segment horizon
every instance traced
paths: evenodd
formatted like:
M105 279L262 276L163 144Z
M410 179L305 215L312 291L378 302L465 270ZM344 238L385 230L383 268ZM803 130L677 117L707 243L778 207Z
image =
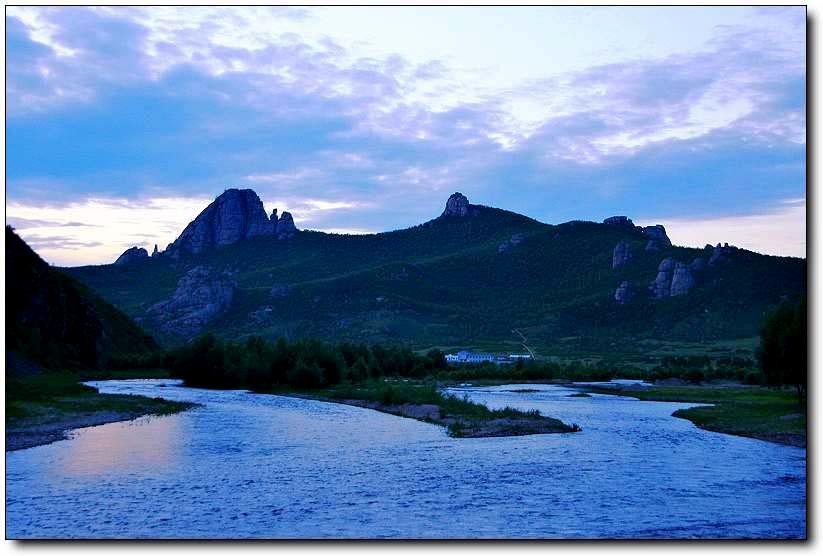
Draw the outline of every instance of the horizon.
M505 209L551 224L626 215L639 225L664 224L674 244L693 247L726 242L764 254L806 257L805 9L801 7L563 7L501 8L78 8L10 7L7 11L7 221L47 262L62 266L111 263L129 246L165 248L227 185L256 190L267 210L291 211L299 228L338 233L377 233L410 227L438 216L450 192L462 191L472 203ZM421 42L413 29L427 27L433 40Z

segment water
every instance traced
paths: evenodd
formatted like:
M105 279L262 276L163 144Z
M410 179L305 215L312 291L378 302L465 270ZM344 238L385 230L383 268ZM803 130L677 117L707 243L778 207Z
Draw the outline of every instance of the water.
M210 391L184 388L167 379L95 382L102 392L140 394L201 403L205 406L175 416L147 418L78 430L69 440L7 454L7 537L14 538L475 538L781 538L805 536L805 450L704 431L670 414L690 404L647 402L613 396L568 397L572 390L546 384L454 389L493 407L533 408L584 427L581 433L481 439L450 439L440 427L355 407L236 391Z

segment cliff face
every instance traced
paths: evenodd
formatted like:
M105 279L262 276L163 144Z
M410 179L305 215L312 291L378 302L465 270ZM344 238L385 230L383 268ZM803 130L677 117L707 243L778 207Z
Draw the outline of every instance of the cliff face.
M267 216L262 202L253 190L228 189L200 213L197 218L188 225L174 243L170 245L168 250L171 255L179 252L199 253L209 248L232 244L251 237L263 235L272 235L274 232L272 224Z

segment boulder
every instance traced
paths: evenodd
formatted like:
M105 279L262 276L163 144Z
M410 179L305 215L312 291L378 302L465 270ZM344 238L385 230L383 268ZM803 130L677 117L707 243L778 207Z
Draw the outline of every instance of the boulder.
M675 269L675 262L672 258L668 257L662 260L658 267L658 271L662 271L669 272Z
M625 304L631 300L633 296L633 291L630 282L626 281L622 281L616 290L614 294L614 298L617 303L621 305Z
M625 265L632 257L630 245L627 241L621 240L615 247L613 251L613 255L612 268L615 269Z
M467 216L470 211L470 205L468 199L461 192L454 192L448 199L444 210L441 216Z
M123 252L116 260L113 264L120 266L132 264L143 260L147 260L149 257L148 253L146 249L134 246Z
M198 333L209 323L229 308L235 296L237 288L236 282L226 273L219 273L199 266L190 270L178 281L177 288L169 299L157 303L149 308L146 313L147 319L154 321L160 330L164 333L176 336L190 337Z
M499 244L498 249L498 253L502 253L507 251L511 248L523 242L526 236L525 234L521 233L516 233L511 236L511 238Z
M603 220L603 224L617 226L634 227L633 221L626 216L613 216Z
M199 253L207 249L232 244L247 238L273 233L271 222L267 216L262 202L253 190L228 189L219 196L190 223L170 247L171 253Z
M651 284L649 288L651 291L653 296L658 299L668 297L670 293L671 285L670 273L666 271L659 271L655 280Z
M694 284L694 279L689 267L682 263L678 262L675 268L671 282L670 295L673 297L687 294Z

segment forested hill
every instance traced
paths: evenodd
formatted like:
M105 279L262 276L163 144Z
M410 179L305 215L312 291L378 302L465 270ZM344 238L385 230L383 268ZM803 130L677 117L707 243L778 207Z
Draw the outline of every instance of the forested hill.
M451 195L441 216L409 229L369 235L350 236L296 230L288 213L268 219L254 191L227 190L198 216L175 243L149 257L145 250L129 250L113 265L65 269L140 322L164 342L174 344L208 330L230 338L253 334L409 344L413 347L520 349L521 333L540 354L566 349L608 351L663 342L708 343L756 336L765 310L785 297L794 299L806 292L806 260L768 256L724 245L699 249L672 246L662 226L638 227L622 216L599 223L577 221L551 226L505 210L471 204L460 194Z
M72 369L90 370L103 366L111 356L158 350L158 344L122 312L90 291L74 279L51 267L38 256L8 225L5 232L6 260L6 372L37 372L42 369L61 371Z

